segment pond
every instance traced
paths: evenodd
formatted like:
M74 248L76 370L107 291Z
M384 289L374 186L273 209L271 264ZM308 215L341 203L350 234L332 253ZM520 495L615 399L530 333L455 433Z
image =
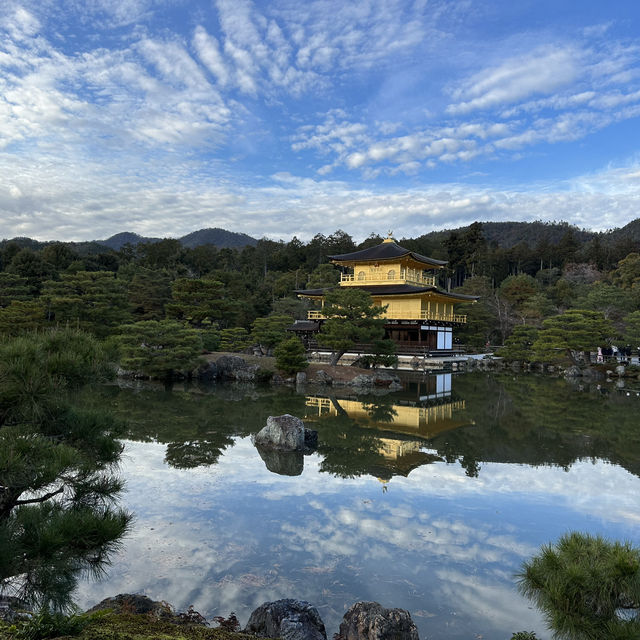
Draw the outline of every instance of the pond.
M474 374L407 379L401 392L357 397L345 389L309 388L302 390L234 385L164 389L147 385L97 388L83 398L86 404L106 407L129 422L122 470L128 486L124 505L135 513L135 525L102 582L83 582L75 600L83 608L115 593L136 592L185 608L191 605L208 618L235 612L244 626L251 611L263 602L288 597L306 599L318 608L331 638L347 608L359 599L409 609L423 639L508 639L515 630L536 631L539 638L550 638L541 614L517 590L515 573L543 545L573 529L640 544L640 396L632 389L616 389L612 384L582 388L551 377ZM249 438L265 424L268 415L296 414L319 433L319 451L303 458L261 456Z

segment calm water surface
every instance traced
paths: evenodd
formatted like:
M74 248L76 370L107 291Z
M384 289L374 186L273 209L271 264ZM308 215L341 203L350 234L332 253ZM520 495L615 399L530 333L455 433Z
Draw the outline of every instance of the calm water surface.
M308 600L318 608L331 638L348 606L359 600L376 600L387 606L409 609L423 639L508 639L515 630L535 630L540 638L551 637L539 612L517 592L514 574L543 545L574 529L640 544L640 398L633 389L616 390L612 384L582 389L548 377L467 374L408 381L404 392L357 397L344 391L274 389L249 386L100 388L85 398L86 403L105 406L128 420L129 430L122 469L128 488L124 505L136 514L135 526L103 582L83 584L76 600L83 607L120 592L140 592L183 608L191 604L206 617L236 613L244 625L251 611L262 602L290 596ZM249 439L273 414L296 414L319 433L319 452L303 457L261 456Z

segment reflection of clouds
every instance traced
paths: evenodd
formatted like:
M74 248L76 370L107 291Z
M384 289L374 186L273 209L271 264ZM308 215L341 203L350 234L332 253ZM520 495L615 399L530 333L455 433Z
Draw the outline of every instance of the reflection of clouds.
M215 466L184 470L166 466L164 444L128 442L122 469L128 478L127 506L137 514L136 524L105 583L85 585L79 599L82 607L119 592L143 592L155 599L165 599L182 608L192 604L207 617L235 611L243 623L261 602L286 597L304 598L318 607L328 628L336 630L345 607L360 599L381 601L385 606L399 606L414 611L423 637L467 638L482 632L487 637L502 637L525 627L543 633L542 617L517 594L513 576L522 563L562 529L607 526L612 536L629 539L638 529L638 479L610 464L578 462L566 472L558 468L484 463L479 478L467 478L459 465L431 464L412 471L408 478L394 477L383 495L378 480L367 475L349 481L320 472L320 456L306 456L303 476L288 478L269 473L249 439L238 439Z

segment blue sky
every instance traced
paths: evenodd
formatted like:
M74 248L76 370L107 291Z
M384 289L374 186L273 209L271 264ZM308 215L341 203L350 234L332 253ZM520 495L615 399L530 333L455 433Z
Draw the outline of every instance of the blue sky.
M104 238L122 230L172 238L208 226L285 240L343 229L359 240L373 232L411 237L480 220L565 220L580 227L599 230L621 226L640 215L640 4L635 0L551 0L365 0L273 1L229 0L4 0L0 4L0 237L27 236L42 239L78 240Z

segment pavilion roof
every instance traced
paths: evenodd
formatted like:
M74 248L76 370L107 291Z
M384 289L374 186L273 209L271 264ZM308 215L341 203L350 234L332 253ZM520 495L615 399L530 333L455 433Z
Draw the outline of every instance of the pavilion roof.
M447 297L462 301L475 301L479 297L470 295L448 292L444 291L434 286L418 286L407 284L390 284L388 285L359 285L356 287L348 287L361 289L373 295L383 295L381 296L416 294L431 292ZM334 288L319 289L303 290L297 290L293 292L297 294L310 297L322 297Z
M388 260L396 260L403 257L410 257L415 261L431 267L442 267L448 262L424 256L401 246L394 241L387 240L378 245L350 253L328 256L332 261L339 262L387 261Z

